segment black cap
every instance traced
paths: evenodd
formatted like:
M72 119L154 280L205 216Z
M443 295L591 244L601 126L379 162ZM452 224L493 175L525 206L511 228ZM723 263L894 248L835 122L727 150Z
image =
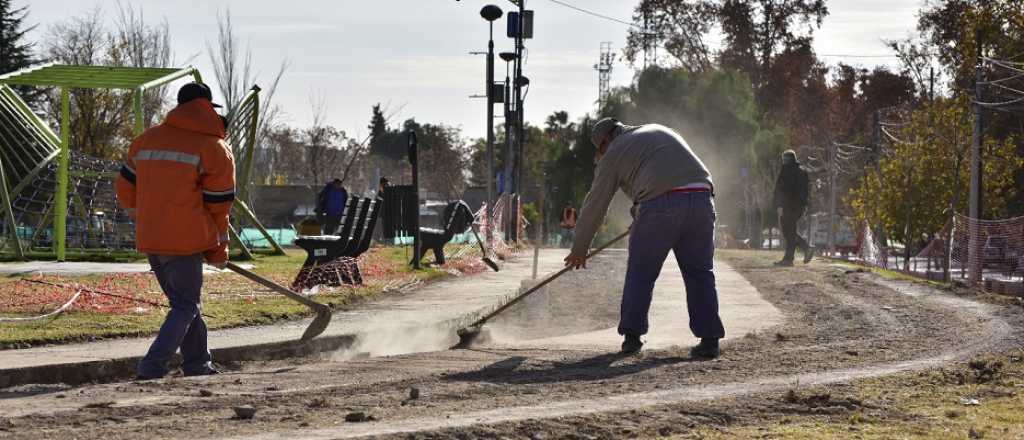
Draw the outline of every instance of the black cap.
M198 98L204 98L211 102L212 106L216 108L222 107L221 105L212 102L212 93L210 89L206 84L194 82L190 82L181 87L178 92L177 99L179 105L183 104Z

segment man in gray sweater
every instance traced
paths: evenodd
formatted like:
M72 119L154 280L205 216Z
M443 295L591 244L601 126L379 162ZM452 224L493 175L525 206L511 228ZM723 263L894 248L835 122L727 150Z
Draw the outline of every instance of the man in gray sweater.
M576 234L570 255L565 259L566 265L577 269L586 267L586 256L615 192L620 188L634 201L627 270L620 312L619 334L624 336L622 353L635 353L642 348L641 336L648 332L648 314L654 285L670 249L674 252L685 282L690 329L701 342L691 350L691 357L714 358L719 355L719 339L724 337L724 328L719 315L713 267L715 214L712 179L707 169L678 133L660 125L627 126L614 119L606 118L595 123L592 132L592 140L598 150L598 161L592 186L584 202L576 227Z

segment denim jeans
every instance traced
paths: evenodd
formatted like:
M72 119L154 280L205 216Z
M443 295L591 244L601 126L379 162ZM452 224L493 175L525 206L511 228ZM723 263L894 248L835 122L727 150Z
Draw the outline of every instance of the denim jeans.
M715 277L713 271L715 207L710 193L697 192L693 193L671 192L639 204L629 238L628 262L620 315L619 334L642 335L648 333L648 315L654 286L670 249L674 252L685 285L690 329L699 338L724 338L724 328L719 315Z
M201 314L202 265L204 260L201 254L186 256L165 256L149 255L149 262L165 295L168 299L171 307L161 327L158 335L145 356L137 366L138 375L148 378L162 377L168 373L167 364L176 351L181 350L182 358L182 372L187 375L198 375L212 371L211 356L207 346L207 327Z

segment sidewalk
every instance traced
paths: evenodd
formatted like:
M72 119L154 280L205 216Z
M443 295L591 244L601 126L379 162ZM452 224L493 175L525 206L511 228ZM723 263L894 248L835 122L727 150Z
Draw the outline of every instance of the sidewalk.
M435 350L451 345L441 337L449 337L452 345L456 340L453 328L464 319L501 304L517 291L523 281L532 275L532 253L525 253L516 260L504 264L500 272L489 272L431 284L412 293L392 296L360 306L353 310L336 313L325 333L307 344L294 343L307 327L311 319L258 327L247 327L212 331L208 337L215 362L282 359L344 349L359 346L348 356L385 355L396 349L402 352ZM135 363L145 352L152 341L152 336L143 338L114 339L95 342L0 351L0 388L23 383L66 383L73 384L133 377ZM541 250L538 270L539 276L562 268L565 249ZM408 339L409 327L420 329L431 328L431 332L415 331L427 339ZM389 346L389 338L403 343L401 347ZM368 338L357 338L358 334L368 332Z
M323 335L306 344L295 343L311 320L282 323L270 326L211 331L209 339L215 362L225 363L260 360L277 360L321 354L337 361L360 358L444 350L458 341L454 329L510 300L532 273L532 253L528 252L513 262L505 264L499 273L491 272L435 283L410 293L392 295L334 315L331 325ZM27 383L58 383L77 384L96 381L102 382L134 377L134 365L151 343L151 337L0 351L0 388ZM776 308L761 298L757 290L727 264L719 261L716 266L721 314L729 337L737 337L780 323L783 318ZM694 343L686 318L685 290L674 259L670 257L656 286L651 315L651 332L647 337L647 349ZM604 330L522 342L515 344L533 348L617 350L620 338L612 327ZM565 249L547 249L540 252L538 278L558 270L566 253ZM612 251L623 253L617 261L625 262L625 251ZM621 288L621 279L612 281Z
M783 323L784 317L778 309L763 299L757 290L733 268L719 259L715 264L715 274L718 293L719 313L726 331L726 339L741 338L750 333ZM663 349L675 346L686 346L696 344L698 340L692 334L689 327L685 289L681 273L673 254L669 253L655 286L649 314L649 333L644 336L644 349ZM499 343L503 347L524 347L554 349L602 349L612 351L619 349L622 339L617 330L617 326L589 332L549 338ZM625 261L626 251L610 250L609 254L621 253L620 260Z

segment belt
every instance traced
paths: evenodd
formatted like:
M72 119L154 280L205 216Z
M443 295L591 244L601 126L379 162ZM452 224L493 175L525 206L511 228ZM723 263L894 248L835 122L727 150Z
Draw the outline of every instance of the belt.
M673 193L708 193L712 191L707 188L694 187L690 188L682 187L678 187L680 188L675 188L669 191Z

